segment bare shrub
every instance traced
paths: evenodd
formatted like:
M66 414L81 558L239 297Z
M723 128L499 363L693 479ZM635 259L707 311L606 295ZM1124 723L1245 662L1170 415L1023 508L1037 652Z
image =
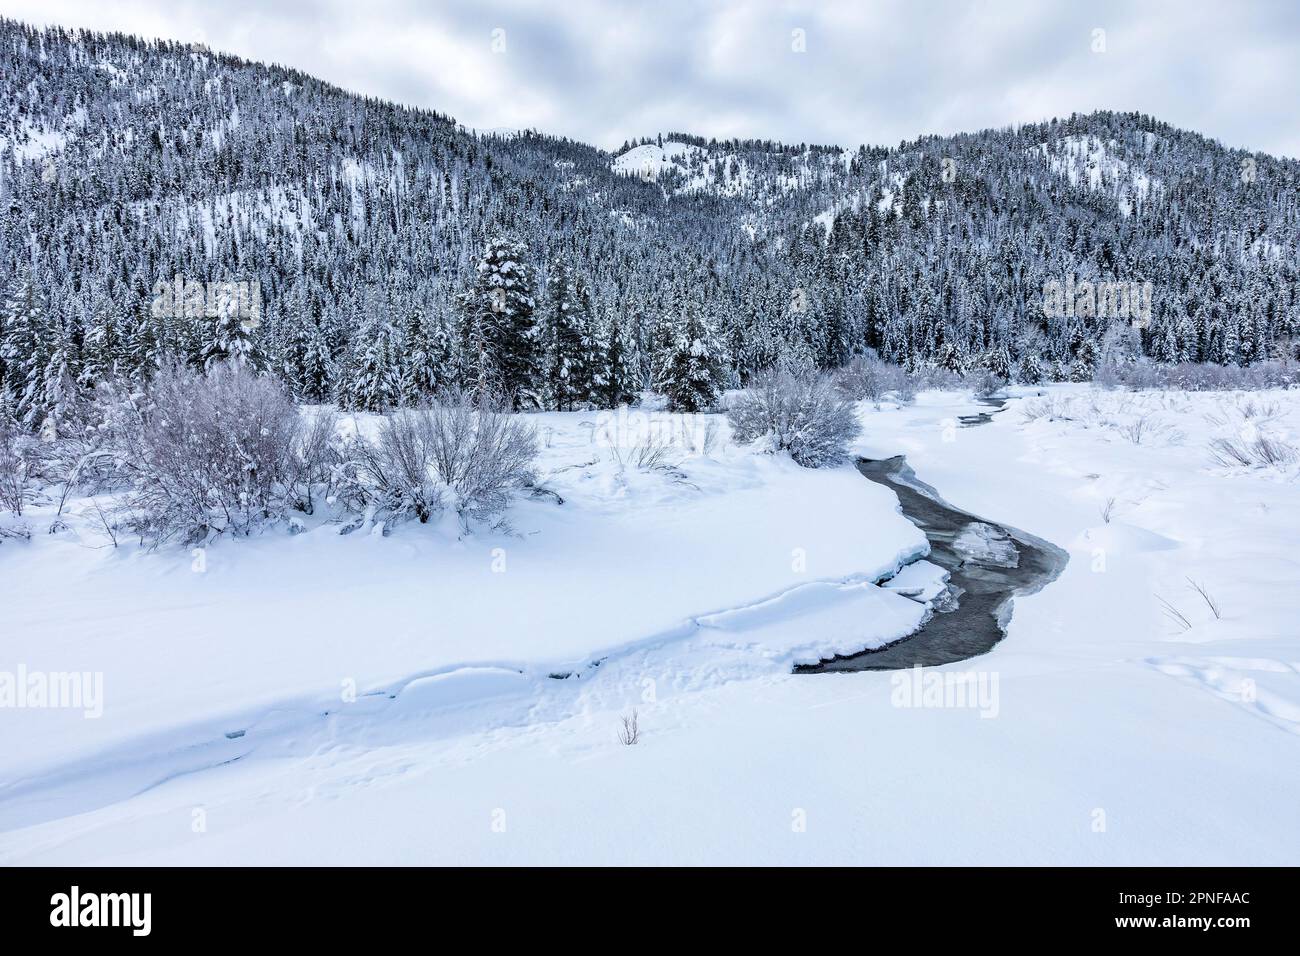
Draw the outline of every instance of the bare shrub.
M1170 365L1157 365L1144 360L1118 364L1107 378L1108 382L1133 390L1167 388L1189 391L1231 391L1285 388L1300 383L1300 368L1293 361L1267 360L1247 366L1223 365L1204 363L1182 363Z
M1259 423L1269 422L1279 417L1280 409L1276 402L1257 399L1252 396L1242 396L1237 398L1235 405L1242 418L1246 420L1255 420Z
M1183 632L1190 630L1193 626L1189 619L1176 607L1172 603L1156 594L1157 601L1161 604L1163 612L1166 617L1175 627L1178 631Z
M457 514L466 532L472 521L494 521L505 511L515 490L532 484L537 447L534 429L506 413L502 403L486 395L477 400L466 391L442 391L429 407L397 412L385 420L374 443L358 437L349 447L351 500L373 513L382 512L392 519L415 517L424 523L447 507Z
M707 421L699 441L693 444L693 450L704 456L711 456L716 447L720 429L718 420L712 418Z
M1044 419L1048 421L1074 421L1078 416L1073 402L1069 396L1058 394L1052 394L1042 398L1023 402L1020 407L1020 413L1026 423Z
M470 520L489 521L500 515L508 506L514 490L533 482L533 464L537 455L536 436L532 427L508 414L502 402L484 398L476 406L465 392L449 391L441 394L431 410L433 425L433 465L438 476L450 492L450 505L464 521Z
M57 514L61 516L68 498L75 489L88 494L98 494L112 487L117 471L114 466L117 456L108 430L92 424L85 424L72 435L60 438L52 444L47 461L52 479L62 484Z
M354 477L363 491L359 499L372 514L381 512L390 520L405 520L413 516L423 524L442 511L444 504L442 489L433 469L433 421L429 409L398 411L382 421L375 441L358 438L347 450L355 469Z
M1243 442L1233 439L1219 437L1211 440L1210 447L1212 455L1217 462L1226 467L1240 466L1249 468L1255 460Z
M331 410L326 409L316 412L301 428L293 444L286 489L291 493L293 508L308 515L315 514L316 499L329 497L337 483L338 469L342 462L341 447L338 437L338 414Z
M866 400L878 405L888 390L888 380L887 365L873 355L859 355L853 357L846 365L835 373L835 385L837 390L844 398L854 401Z
M914 401L918 385L917 379L904 368L884 362L872 349L863 354L856 356L834 374L834 386L839 395L848 400L855 401L867 400L877 405L891 395L901 404L910 404Z
M1189 586L1202 598L1213 614L1216 620L1221 619L1221 614L1219 606L1217 602L1209 592L1206 586L1199 582L1195 581L1189 577L1188 580Z
M33 461L31 453L32 439L12 417L0 410L0 507L18 517L22 516L24 506L33 498Z
M1120 423L1115 426L1119 434L1135 445L1140 446L1145 438L1150 436L1152 429L1151 420L1145 417L1139 417L1128 422Z
M1118 363L1110 361L1101 362L1095 369L1092 380L1094 385L1109 391L1123 386L1125 382L1121 369Z
M638 714L635 708L630 716L623 716L621 719L622 725L618 733L618 738L621 743L626 746L636 745L639 741L639 731Z
M986 367L968 374L966 384L971 390L975 398L989 399L1001 394L1007 383L1005 379L997 375Z
M611 454L621 470L630 466L642 471L661 470L673 467L668 458L675 445L668 437L650 431L635 440L630 446L617 443L610 444Z
M797 464L813 468L839 463L847 456L848 445L861 431L852 402L838 396L829 378L810 371L796 371L784 368L770 371L756 377L752 387L736 398L728 412L735 439L743 444L765 438L771 451L788 451Z
M889 390L901 405L911 405L915 400L918 389L917 382L905 369L897 368L892 374L893 381Z
M918 366L912 371L903 370L911 386L913 393L918 390L932 389L937 390L960 390L966 387L967 375L965 371L959 371L939 365L923 364Z
M683 414L676 417L675 434L671 440L683 453L710 456L716 448L720 429L719 422L715 416L700 414Z
M118 534L119 526L105 511L97 499L93 499L92 501L101 527L113 548L118 548Z
M1260 430L1253 435L1236 438L1219 437L1211 440L1210 445L1211 454L1216 462L1226 467L1281 467L1289 465L1300 459L1300 454L1295 447L1276 436Z
M1100 507L1100 512L1104 523L1109 524L1113 515L1116 504L1116 497L1111 497Z
M1279 467L1291 464L1297 459L1297 451L1295 447L1274 435L1260 433L1254 438L1253 449L1257 460L1263 465L1268 466Z
M303 425L297 408L277 382L234 365L217 365L204 374L173 364L160 369L143 394L115 403L109 410L115 466L129 483L123 524L154 544L177 535L189 542L220 533L245 535L285 515L291 497L287 485L293 472L294 449Z

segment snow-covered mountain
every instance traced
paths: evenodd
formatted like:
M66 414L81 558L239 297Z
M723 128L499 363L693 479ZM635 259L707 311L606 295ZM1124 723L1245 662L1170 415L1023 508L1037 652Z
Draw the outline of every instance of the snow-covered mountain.
M1025 126L852 149L664 133L610 152L528 130L474 132L439 113L362 98L298 71L241 60L198 47L58 29L39 30L0 20L0 282L12 298L25 280L46 317L45 345L14 343L4 376L9 388L52 375L88 379L86 341L111 342L111 363L129 373L168 351L199 355L204 329L151 320L152 291L160 280L257 281L266 304L255 351L306 398L340 398L378 324L390 321L407 340L397 352L440 353L444 378L459 375L457 296L470 287L489 238L511 235L537 270L535 297L541 308L555 259L575 267L588 298L594 341L617 315L630 331L631 367L651 382L658 350L686 309L698 309L716 335L719 362L732 385L791 350L828 368L869 347L898 362L934 362L959 370L983 363L1026 376L1087 377L1105 351L1172 361L1250 362L1294 350L1300 311L1297 289L1300 163L1232 149L1144 115L1102 112ZM1150 316L1044 315L1044 288L1051 282L1152 284ZM325 363L315 373L303 366L306 340Z

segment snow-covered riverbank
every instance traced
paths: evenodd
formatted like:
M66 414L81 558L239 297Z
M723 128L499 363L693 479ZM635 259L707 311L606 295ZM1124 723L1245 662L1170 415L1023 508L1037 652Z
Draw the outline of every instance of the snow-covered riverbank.
M930 392L909 409L864 410L864 456L900 454L954 505L1045 538L1071 551L1070 566L1047 590L1017 601L1007 639L982 659L919 674L790 675L794 661L894 638L919 624L922 605L869 583L925 547L889 492L846 468L816 473L718 441L669 470L620 468L591 445L595 415L540 415L547 483L566 500L519 503L510 515L519 538L455 537L454 529L401 526L390 537L339 537L328 530L210 546L197 573L190 552L142 554L89 550L90 532L0 548L0 570L18 605L5 656L31 670L104 672L104 716L94 721L68 710L0 710L6 740L0 771L0 862L902 862L1295 863L1300 827L1292 806L1300 769L1300 684L1294 546L1300 522L1294 475L1232 473L1210 462L1205 448L1234 397L1105 395L1066 386L1056 416L1027 421L1025 398L976 429L957 428L957 417L978 410L967 397ZM1300 395L1265 396L1279 407L1270 427L1299 430ZM928 675L970 673L982 694L948 695ZM635 708L642 741L622 747L615 731ZM1138 416L1163 425L1135 443L1123 427ZM1186 615L1190 629L1168 623L1157 594ZM1205 584L1221 609L1217 620L1186 578Z

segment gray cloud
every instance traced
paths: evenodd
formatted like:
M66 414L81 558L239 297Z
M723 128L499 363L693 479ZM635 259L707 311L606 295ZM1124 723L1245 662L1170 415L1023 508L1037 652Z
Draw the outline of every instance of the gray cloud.
M625 140L668 130L802 142L891 144L920 135L1007 125L1102 108L1140 111L1241 147L1300 157L1295 95L1300 91L1300 7L1288 2L1223 3L1180 0L1078 4L1011 0L836 2L661 0L651 3L575 0L564 3L460 2L289 0L272 5L248 0L215 3L181 0L0 0L0 12L19 19L201 42L247 58L288 64L355 91L440 110L475 128L532 127L613 149ZM1104 30L1105 52L1093 51L1096 30ZM795 31L803 31L806 52L796 52Z

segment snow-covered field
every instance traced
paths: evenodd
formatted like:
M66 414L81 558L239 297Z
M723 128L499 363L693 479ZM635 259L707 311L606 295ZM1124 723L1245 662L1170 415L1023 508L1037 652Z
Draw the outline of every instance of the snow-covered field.
M900 454L953 505L1055 542L1072 556L1060 579L1016 603L1007 638L988 656L923 673L790 674L793 663L881 644L916 629L927 608L878 582L928 547L890 492L846 467L814 472L731 443L722 419L676 420L679 441L654 468L602 440L646 425L591 413L536 415L545 484L565 500L521 500L509 512L514 534L457 535L454 523L339 536L335 526L212 544L200 552L107 547L84 510L64 533L0 545L0 580L6 606L0 672L102 674L102 697L90 708L0 708L0 863L947 863L1294 864L1300 861L1300 591L1293 545L1300 537L1296 466L1228 467L1214 459L1211 440L1300 435L1300 393L1128 394L1059 385L1014 399L985 426L959 428L957 417L979 410L966 395L924 392L914 407L863 408L862 455ZM935 676L969 674L979 694L945 698ZM641 740L624 747L617 735L635 709Z

